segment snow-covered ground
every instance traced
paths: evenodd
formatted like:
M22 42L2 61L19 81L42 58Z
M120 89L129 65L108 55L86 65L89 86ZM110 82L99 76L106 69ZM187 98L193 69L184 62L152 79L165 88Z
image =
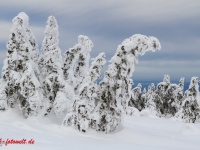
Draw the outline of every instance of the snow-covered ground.
M12 144L4 145L0 146L0 150L19 150L17 149L24 150L74 150L200 150L200 124L188 124L171 120L170 119L146 117L132 116L124 116L124 125L114 133L108 134L100 133L90 130L86 133L79 132L71 127L61 127L62 118L58 119L52 118L34 118L24 119L17 111L9 110L5 111L7 112L0 112L0 139L6 141L9 137L9 139L20 140L24 139L28 140L32 139L36 142L33 144L28 144L22 145Z

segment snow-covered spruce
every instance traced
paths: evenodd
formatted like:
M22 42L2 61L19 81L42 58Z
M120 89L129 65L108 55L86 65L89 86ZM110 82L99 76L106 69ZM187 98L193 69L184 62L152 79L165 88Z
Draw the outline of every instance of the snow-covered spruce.
M144 88L142 94L141 92L141 96L140 105L139 105L141 109L140 111L144 109L145 109L145 107L147 100L147 95L146 88Z
M174 95L174 91L176 90L177 85L175 84L170 83L170 76L168 75L164 75L164 77L163 82L160 82L157 86L157 88L155 92L155 96L154 101L156 104L157 111L161 113L160 115L163 116L174 116L178 109L177 108L175 99Z
M74 76L74 67L76 62L79 57L80 53L82 53L84 49L84 48L81 44L77 44L72 48L71 48L65 52L65 55L63 67L64 78L71 87L72 85L73 90L76 85L76 80Z
M200 106L199 91L199 87L198 83L199 81L198 77L192 77L191 80L189 87L189 89L185 91L185 94L183 99L182 106L178 112L176 114L174 118L176 120L182 120L187 123L192 123L199 122L200 120Z
M139 97L138 106L138 110L141 111L146 108L145 107L147 101L146 92L146 88L144 88L143 93L142 91Z
M40 85L38 80L36 74L39 74L37 64L35 60L37 57L37 44L33 34L28 27L29 22L29 18L24 12L20 12L13 20L13 25L10 32L9 40L6 45L8 50L7 57L4 61L4 65L2 71L1 87L0 94L0 109L5 109L9 107L16 107L17 103L19 106L25 116L37 115L41 104L42 96L40 92Z
M140 34L136 34L129 38L124 40L118 47L116 53L111 59L111 63L108 68L108 69L105 73L103 81L100 82L100 92L99 97L100 101L98 103L96 109L95 107L95 112L98 114L94 122L96 122L96 130L108 133L115 131L118 126L122 123L122 116L124 111L130 114L134 113L135 109L131 109L128 105L128 101L130 98L131 93L130 86L132 80L130 78L135 69L134 66L135 62L138 63L138 55L144 55L146 52L151 50L154 51L161 48L159 41L154 37L148 37Z
M175 103L177 110L179 110L182 104L183 97L184 87L184 77L181 77L180 81L179 82L179 83L176 88L173 92L174 97L175 101Z
M154 99L155 101L155 95L154 90L155 92L155 86L153 82L152 84L148 86L148 90L146 94L145 95L146 98L145 109L142 110L141 114L143 115L147 115L160 116L159 108L158 110L156 107L156 105Z
M142 93L146 95L146 88L144 88Z
M78 90L79 92L79 88L84 84L84 79L89 68L90 52L91 52L93 45L92 41L86 36L82 35L79 35L78 38L78 44L81 44L83 47L84 48L82 52L80 53L78 58L74 67L75 68L75 72L74 75L76 80L75 80L76 82L74 86L75 93L77 93Z
M41 54L39 58L39 66L41 71L42 77L43 79L48 73L49 75L48 70L46 67L47 64L54 63L52 59L55 58L56 58L56 63L62 63L62 58L60 50L59 46L58 48L59 41L58 37L59 35L57 22L54 16L49 16L47 22L46 22L47 24L44 32L45 36L43 41L42 43Z
M131 107L135 107L136 108L140 111L145 108L146 98L146 90L145 88L144 92L141 92L142 85L139 83L136 87L132 89L132 95L128 105Z
M47 22L47 24L45 30L45 36L42 45L42 53L39 60L40 68L42 75L40 79L43 86L43 93L45 97L47 104L45 107L46 110L45 115L48 115L51 111L54 107L54 111L57 116L61 115L63 113L67 110L67 104L69 100L69 99L66 92L65 86L66 86L63 78L62 61L61 51L58 45L59 43L58 37L59 35L57 22L54 16L49 16Z
M31 58L36 64L38 63L39 53L38 45L35 37L31 30L28 28L26 28L26 32L28 37L28 39L32 47Z
M96 118L94 110L95 108L96 99L98 98L96 93L98 93L97 79L101 77L101 70L103 66L104 66L106 62L104 53L100 53L93 61L91 66L89 70L86 74L86 78L85 76L84 81L85 79L84 83L80 89L80 90L78 93L80 94L76 96L73 106L71 110L66 116L63 122L63 124L68 126L71 125L78 129L79 130L85 132L89 127L95 129L96 129L96 123L94 118Z

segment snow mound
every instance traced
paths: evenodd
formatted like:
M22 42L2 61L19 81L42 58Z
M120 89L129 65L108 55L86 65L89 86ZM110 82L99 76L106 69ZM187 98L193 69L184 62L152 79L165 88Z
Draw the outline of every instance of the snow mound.
M181 130L181 134L189 135L194 134L200 134L200 128L199 128L194 124L185 124L183 128Z
M158 118L156 115L156 112L152 111L154 110L145 109L141 111L140 114L141 117L145 117Z

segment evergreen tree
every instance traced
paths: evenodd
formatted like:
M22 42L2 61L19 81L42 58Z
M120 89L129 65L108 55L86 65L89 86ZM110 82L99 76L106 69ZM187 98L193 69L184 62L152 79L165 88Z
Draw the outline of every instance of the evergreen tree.
M26 33L28 37L28 39L32 47L31 56L31 58L34 62L35 63L37 64L38 63L39 55L38 45L35 37L31 30L28 28L26 28Z
M1 87L0 96L2 101L0 103L4 105L0 107L2 109L8 108L6 105L8 104L9 107L15 107L17 103L25 116L37 115L39 111L41 104L42 96L40 92L40 86L39 82L37 78L37 74L39 74L38 70L37 65L34 60L34 51L36 51L37 46L33 47L30 41L34 41L36 46L37 45L35 39L31 39L30 33L34 37L28 26L29 17L23 12L18 14L13 20L13 25L10 31L9 41L7 43L7 47L8 51L7 53L7 57L4 61L4 65L2 71Z
M133 92L132 91L132 87L133 83L132 79L129 79L128 82L128 86L125 87L127 93L125 94L127 95L122 96L121 103L122 101L123 111L124 111L126 115L137 115L139 112L137 108L136 108L134 104L135 104L135 97Z
M20 80L20 94L23 96L20 96L22 110L24 115L28 117L28 116L33 115L38 115L40 109L42 105L42 100L43 96L40 90L40 84L36 76L31 63L26 63L25 69L23 74Z
M142 86L139 82L138 85L134 88L132 90L136 100L138 100L141 93Z
M140 109L138 110L143 111L141 110L145 109L145 106L147 102L146 92L146 88L144 88L143 92L141 94L139 103L139 107Z
M77 58L76 63L74 67L75 67L75 71L74 74L76 81L74 88L75 92L79 91L79 88L84 84L84 80L86 73L87 72L89 68L90 52L92 50L93 44L91 40L86 36L82 35L79 35L78 38L78 44L81 44L83 46L83 50L79 55L78 60Z
M145 98L143 97L142 96L143 93L141 91L142 85L139 83L136 87L132 89L134 99L133 97L134 101L133 99L133 106L131 107L134 107L138 109L140 112L143 108L144 110L145 104Z
M47 22L47 24L45 30L45 36L42 45L42 53L39 60L40 68L42 72L41 83L42 81L43 87L43 91L45 98L47 102L46 111L45 115L48 115L51 111L53 107L56 115L61 115L62 113L67 111L67 104L69 99L68 98L67 93L65 88L65 84L63 76L62 64L62 60L61 51L58 45L59 41L58 37L59 35L57 22L54 16L49 16Z
M98 119L96 119L96 123L98 128L96 130L108 133L116 130L117 127L121 124L122 120L123 106L121 105L125 98L130 98L129 88L130 78L134 70L134 63L138 61L138 55L143 55L150 50L154 51L161 48L159 41L153 37L148 37L141 35L137 34L123 41L121 45L119 45L115 54L111 59L111 63L108 68L108 69L105 73L103 81L100 84L101 93L100 94L100 100L97 106L96 111L98 114ZM128 102L125 104L128 105Z
M176 105L176 106L177 112L182 104L183 97L184 85L184 78L182 77L179 82L179 83L173 93L175 101L174 105Z
M79 90L79 89L84 83L86 75L86 72L88 72L89 66L90 52L93 46L93 45L92 41L86 36L80 35L78 37L78 44L77 44L72 48L71 48L65 53L65 57L63 66L64 78L67 82L74 90L77 95Z
M155 98L154 100L156 104L156 106L159 112L161 112L161 115L164 116L170 115L174 116L177 110L176 107L175 102L174 95L173 91L174 92L177 86L176 84L171 84L170 81L170 77L169 75L165 75L162 83L161 81L157 86L157 90L155 92L156 96L155 94Z
M146 88L143 89L143 94L146 94Z
M70 112L71 113L68 113L63 122L63 124L69 126L69 125L73 125L73 126L81 131L86 132L89 127L96 129L95 115L92 114L94 114L95 104L97 98L98 88L97 83L97 79L101 77L101 70L103 66L104 66L106 62L104 53L100 53L94 60L89 70L86 74L86 78L85 76L84 81L85 79L84 83L85 83L80 89L78 97L77 95L76 97L72 108Z
M182 120L187 123L194 123L199 121L200 119L200 107L198 103L199 90L199 86L198 84L199 80L198 77L192 77L191 80L189 87L189 88L185 93L183 100L181 109L177 112L174 118L178 120Z
M80 53L83 53L84 48L81 44L77 44L72 48L71 48L67 51L65 53L64 63L63 66L64 78L67 82L70 85L74 88L76 85L76 79L74 75L74 67L76 62L79 57Z
M155 90L155 87L154 82L153 84L152 82L150 87L152 92L156 91Z
M146 94L145 93L146 98L145 109L143 110L142 111L143 114L144 112L148 114L148 115L150 114L156 116L160 116L160 112L159 109L157 109L155 101L156 96L155 91L155 87L153 83L152 84L148 86L148 90Z

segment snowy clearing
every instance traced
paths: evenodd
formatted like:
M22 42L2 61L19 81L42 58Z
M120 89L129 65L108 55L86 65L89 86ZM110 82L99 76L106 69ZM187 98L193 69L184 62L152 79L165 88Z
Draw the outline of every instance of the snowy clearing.
M5 150L17 149L24 150L47 150L45 149L60 150L64 149L71 150L80 150L78 149L87 150L112 150L119 150L123 149L128 150L130 149L139 150L199 150L200 146L200 124L189 124L168 119L151 117L127 116L124 117L124 125L120 128L114 133L108 134L97 132L90 130L86 133L79 132L71 127L62 127L61 125L63 118L57 119L51 116L51 118L41 118L43 117L36 118L32 117L27 119L25 119L16 111L10 109L0 113L0 139L6 141L9 137L9 139L20 140L24 139L28 140L32 139L36 142L32 145L28 144L23 145L12 144L4 145L0 146L0 149Z

